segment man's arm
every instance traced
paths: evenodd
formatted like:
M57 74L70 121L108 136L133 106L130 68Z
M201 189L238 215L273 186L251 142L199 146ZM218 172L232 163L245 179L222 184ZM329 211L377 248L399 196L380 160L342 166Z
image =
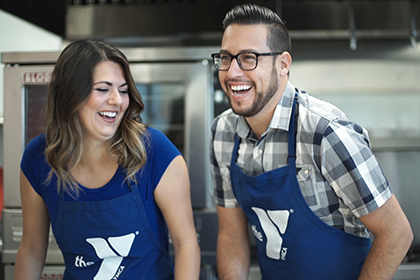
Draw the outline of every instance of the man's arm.
M375 237L372 247L364 264L359 280L384 279L392 279L396 272L401 262L405 256L413 240L413 234L409 223L394 194L384 205L371 213L364 216L360 217L360 221L370 230Z
M218 276L220 280L234 280L248 279L250 263L250 246L248 233L246 216L240 207L236 208L226 208L217 206L218 217L219 221L219 228L217 246L217 264Z

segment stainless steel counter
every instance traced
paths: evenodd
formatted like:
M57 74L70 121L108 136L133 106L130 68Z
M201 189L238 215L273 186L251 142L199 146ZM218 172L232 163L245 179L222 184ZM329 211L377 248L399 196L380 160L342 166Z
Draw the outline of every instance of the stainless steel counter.
M396 275L394 276L393 280L419 280L420 278L420 263L408 263L406 264L401 264L397 271Z
M397 271L397 272L394 277L393 280L420 280L420 263L409 263L405 264L401 264ZM261 275L258 266L251 266L250 270L250 274L248 280L261 280Z

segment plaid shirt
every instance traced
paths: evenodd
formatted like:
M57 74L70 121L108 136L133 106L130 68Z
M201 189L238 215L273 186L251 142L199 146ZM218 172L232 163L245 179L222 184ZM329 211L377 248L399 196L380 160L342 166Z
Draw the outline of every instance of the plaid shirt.
M277 106L268 129L258 141L244 118L235 114L229 109L216 118L213 123L210 146L212 179L214 184L213 194L217 205L231 208L239 206L231 188L230 172L229 168L234 144L234 137L237 133L241 140L238 154L237 163L245 174L253 176L287 165L288 130L295 92L298 92L299 115L297 124L296 153L297 178L303 195L309 207L322 221L331 226L352 234L368 238L369 233L358 218L371 212L383 205L393 193L378 163L371 150L368 135L366 130L352 121L341 111L336 107L295 88L289 82Z

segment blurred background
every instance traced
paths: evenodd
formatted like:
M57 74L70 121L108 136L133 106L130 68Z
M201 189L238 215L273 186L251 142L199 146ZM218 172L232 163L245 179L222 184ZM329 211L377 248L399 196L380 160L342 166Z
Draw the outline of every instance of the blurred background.
M50 75L60 51L70 42L77 39L90 38L104 40L122 49L130 61L136 84L145 101L146 109L142 114L144 121L165 132L186 157L190 174L195 222L202 252L202 270L200 279L217 279L215 253L217 218L212 200L208 158L208 143L211 120L228 106L209 55L219 50L222 33L221 22L229 8L247 1L207 0L0 0L0 153L0 205L3 209L1 216L1 256L0 279L12 279L14 262L22 231L19 191L19 166L21 154L28 141L43 131L44 125L39 113L43 107ZM278 13L286 23L292 39L292 63L290 79L293 85L338 106L351 118L369 131L372 148L411 223L415 236L412 248L393 279L420 279L420 185L418 177L420 169L420 50L418 46L420 22L420 1L414 0L323 0L260 0L251 2L269 7ZM43 279L62 279L63 260L52 236ZM250 279L260 279L254 255Z

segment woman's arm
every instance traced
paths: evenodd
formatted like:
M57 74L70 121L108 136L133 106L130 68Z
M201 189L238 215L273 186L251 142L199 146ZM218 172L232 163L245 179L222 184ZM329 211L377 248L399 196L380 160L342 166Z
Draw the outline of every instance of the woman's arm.
M21 170L20 175L20 188L22 205L23 227L23 233L18 252L15 266L14 279L23 279L28 280L33 279L39 280L40 278L45 261L48 244L49 230L50 222L48 212L45 204L43 200L35 191Z
M170 164L163 175L154 193L155 199L163 215L166 222L173 242L175 254L175 279L192 279L196 280L199 279L200 263L200 251L197 239L193 218L190 194L190 188L188 172L184 159L178 155Z

